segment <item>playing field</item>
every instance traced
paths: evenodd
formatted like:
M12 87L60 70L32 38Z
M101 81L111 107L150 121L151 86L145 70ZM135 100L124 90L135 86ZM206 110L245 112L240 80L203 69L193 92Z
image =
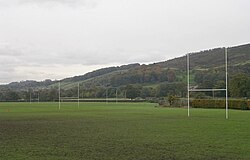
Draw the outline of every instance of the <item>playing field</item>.
M179 159L223 159L227 160L234 159L250 159L250 111L229 110L229 120L225 119L225 110L201 109L191 109L191 117L188 118L186 109L159 108L155 104L143 103L120 104L110 103L81 103L79 110L76 103L63 103L59 112L57 103L0 103L0 160L36 160L40 159L45 160L156 160Z

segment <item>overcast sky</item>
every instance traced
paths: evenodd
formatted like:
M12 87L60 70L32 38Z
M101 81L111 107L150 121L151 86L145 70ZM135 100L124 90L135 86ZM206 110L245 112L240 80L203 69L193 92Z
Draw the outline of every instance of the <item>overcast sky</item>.
M137 62L142 63L148 63L168 60L168 59L181 56L189 52L198 51L218 47L231 46L248 43L250 35L250 0L0 0L0 84L14 81L29 80L59 79L77 75L81 75L89 71L103 67Z

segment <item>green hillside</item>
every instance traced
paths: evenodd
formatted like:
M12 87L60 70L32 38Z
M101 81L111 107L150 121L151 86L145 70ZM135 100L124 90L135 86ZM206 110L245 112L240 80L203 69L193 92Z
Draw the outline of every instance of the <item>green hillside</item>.
M61 87L65 96L77 96L77 87L80 83L81 92L81 96L87 98L97 97L101 98L105 97L107 88L109 88L109 96L114 98L116 90L119 90L118 96L123 97L127 96L130 98L140 97L144 98L149 97L164 97L168 95L175 95L180 97L184 97L186 93L186 55L181 57L162 62L155 63L147 65L134 64L105 68L93 71L81 76L77 76L61 80ZM214 49L207 50L199 52L190 53L190 70L191 68L190 77L191 85L200 88L224 88L225 84L225 48L216 48ZM15 82L0 87L0 99L10 100L14 98L27 99L28 92L40 91L46 95L53 94L57 92L58 85L58 81L47 80L42 82L30 81ZM237 46L228 48L228 58L229 80L233 80L234 76L239 73L246 74L243 76L250 76L250 44L244 44L246 45ZM8 98L4 97L7 93L11 95ZM224 96L220 92L217 96ZM246 96L250 93L245 93L241 94ZM9 93L13 91L18 93ZM126 91L128 95L124 95ZM21 91L22 96L19 96ZM49 100L56 99L56 95L55 98Z
M193 68L204 68L219 67L225 64L225 59L224 55L225 53L225 49L223 48L217 48L213 49L207 50L199 52L191 53L190 54L190 67ZM250 44L246 44L246 45L237 46L228 48L228 62L230 67L240 65L244 65L249 64L250 56ZM164 62L156 63L156 64L161 66L164 67L175 68L182 69L186 69L186 56L182 56L184 57L181 57L170 60Z
M105 74L98 76L92 76L86 79L85 76L80 76L66 79L62 81L68 89L68 84L76 83L75 85L79 82L85 84L90 85L90 81L96 85L110 85L116 87L122 85L131 84L135 84L152 85L161 82L168 81L167 73L173 71L176 75L178 80L181 81L187 77L185 77L186 67L186 56L176 58L168 61L156 63L148 65L134 65L130 68L129 66L124 70L111 70ZM225 58L224 56L225 52L224 48L218 48L194 53L190 53L190 68L193 70L202 71L206 71L210 69L224 70L225 66ZM230 75L240 72L250 74L250 68L249 70L250 62L250 44L228 48L228 64ZM88 73L88 74L96 72L96 71Z

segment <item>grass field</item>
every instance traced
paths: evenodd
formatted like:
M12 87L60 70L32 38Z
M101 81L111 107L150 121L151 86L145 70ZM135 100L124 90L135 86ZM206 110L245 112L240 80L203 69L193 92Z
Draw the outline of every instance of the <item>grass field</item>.
M56 103L0 103L0 160L7 160L81 160L155 160L178 159L223 159L227 160L234 159L250 159L250 111L229 110L229 120L225 120L225 114L224 110L203 109L191 109L191 118L188 118L186 109L160 108L153 104L141 103L122 104L108 103L81 103L79 110L76 103L63 103L60 112Z

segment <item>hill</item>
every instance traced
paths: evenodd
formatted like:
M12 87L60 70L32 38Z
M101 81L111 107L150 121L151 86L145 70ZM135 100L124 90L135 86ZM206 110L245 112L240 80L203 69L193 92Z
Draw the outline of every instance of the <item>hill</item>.
M132 98L137 97L159 97L171 94L179 96L185 96L186 88L186 56L182 56L174 59L147 65L133 64L99 69L81 76L77 76L63 79L61 81L61 88L66 91L63 96L76 96L78 82L81 87L81 97L105 97L105 90L110 87L109 96L114 96L115 92L114 88L119 89L119 96L122 97L127 96ZM198 52L190 53L191 84L194 86L202 88L216 88L224 86L225 74L225 65L224 48L217 48ZM237 46L228 48L228 60L229 76L230 78L237 73L244 73L250 77L250 44ZM8 91L25 92L23 91L33 90L37 91L42 90L54 90L55 93L58 86L58 81L45 80L41 82L29 81L16 82L0 86L1 93ZM130 90L141 92L130 96ZM126 91L128 95L124 95Z
M173 72L178 75L180 74L184 75L184 72L186 72L186 56L181 57L162 62L147 65L143 65L135 64L126 66L107 68L88 73L86 75L77 77L69 78L62 80L62 82L69 83L79 82L90 85L90 80L96 85L108 85L116 87L121 85L132 84L137 84L135 83L154 85L152 84L166 81L173 81L173 79L171 80L171 73L174 77ZM190 53L190 66L191 70L209 70L215 69L223 71L225 67L225 63L224 48L214 48L216 49L207 50L199 52L194 53ZM230 75L240 72L245 73L250 75L250 44L233 47L228 48L228 66ZM102 70L105 70L109 72L102 72ZM94 74L100 72L104 74ZM94 77L94 82L92 81Z

